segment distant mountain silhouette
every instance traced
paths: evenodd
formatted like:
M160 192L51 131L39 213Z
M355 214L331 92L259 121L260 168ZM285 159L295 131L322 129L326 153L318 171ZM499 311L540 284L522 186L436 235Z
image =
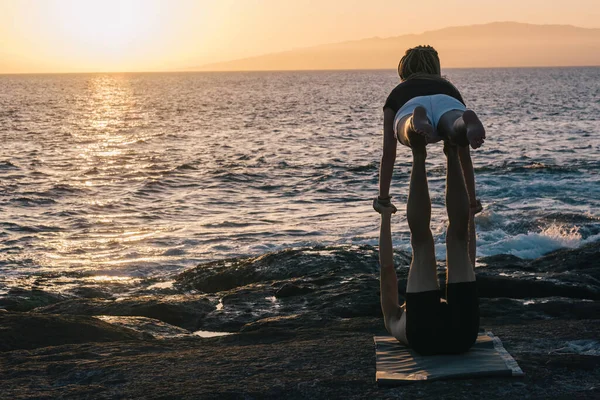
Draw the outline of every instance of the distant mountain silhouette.
M196 69L205 71L234 70L302 70L344 69L394 69L406 49L417 45L426 44L434 46L439 52L443 68L462 67L516 67L539 66L600 66L600 29L590 29L564 25L538 25L510 22L497 22L488 24L445 28L429 32L386 38L373 38L311 47L224 62L205 65Z

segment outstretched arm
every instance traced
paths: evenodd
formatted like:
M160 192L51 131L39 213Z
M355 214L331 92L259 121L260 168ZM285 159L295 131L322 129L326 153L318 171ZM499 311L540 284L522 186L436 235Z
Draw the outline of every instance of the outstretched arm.
M393 250L391 232L391 210L387 208L381 213L381 223L379 244L380 276L381 305L386 328L392 335L396 336L402 311L398 303L398 285L396 273L393 260Z
M468 146L463 147L459 147L459 157L464 176L468 194L470 205L472 208L476 203L476 196L475 185L474 170L470 154L470 150Z
M389 196L390 186L396 157L397 141L394 131L393 126L395 115L394 111L387 107L384 111L383 147L383 152L381 160L379 178L379 197L385 197Z
M468 146L463 147L459 147L459 157L468 194L470 206L469 233L469 255L472 266L475 267L476 249L476 240L474 216L477 212L481 211L481 206L476 197L475 183L474 170L470 154L470 150Z

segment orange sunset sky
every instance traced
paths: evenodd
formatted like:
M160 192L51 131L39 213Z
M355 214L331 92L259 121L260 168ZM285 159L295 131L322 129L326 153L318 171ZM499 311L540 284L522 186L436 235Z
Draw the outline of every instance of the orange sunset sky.
M389 0L297 0L293 1L283 0L0 0L0 73L147 71L169 71L186 69L211 63L322 44L373 37L389 37L455 26L479 24L497 21L513 21L537 24L567 24L587 28L600 28L600 0L573 0L566 2L542 0L425 0L411 1Z

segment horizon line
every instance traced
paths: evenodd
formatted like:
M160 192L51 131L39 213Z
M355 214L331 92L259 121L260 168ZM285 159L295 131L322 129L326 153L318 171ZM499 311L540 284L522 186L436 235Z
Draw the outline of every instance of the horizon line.
M191 73L247 73L252 72L263 73L286 72L329 72L360 71L392 71L397 73L396 68L340 68L334 69L306 69L258 70L166 70L128 71L105 71L51 72L12 72L4 73L0 72L0 76L33 75L69 75L102 74L162 74ZM562 65L554 66L550 65L530 66L505 66L483 67L450 67L442 68L442 71L447 70L491 69L529 69L552 68L600 68L600 64L596 65Z

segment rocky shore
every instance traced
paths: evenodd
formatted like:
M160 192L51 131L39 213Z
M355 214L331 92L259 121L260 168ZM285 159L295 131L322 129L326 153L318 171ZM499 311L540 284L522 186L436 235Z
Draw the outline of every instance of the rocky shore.
M600 398L600 243L593 243L581 248L560 250L532 261L509 256L497 256L480 259L477 273L481 300L482 327L494 331L527 375L523 378L496 378L441 381L380 389L375 383L375 354L372 336L385 333L380 312L377 249L369 246L292 249L252 258L226 260L200 265L162 282L150 279L138 283L136 290L125 295L100 283L62 291L46 290L42 276L30 287L10 287L0 299L0 399L128 399L133 398L162 399L399 398L497 399ZM407 254L396 252L399 287L403 294L410 259ZM444 265L439 264L439 274L443 285ZM216 336L215 332L232 334Z

